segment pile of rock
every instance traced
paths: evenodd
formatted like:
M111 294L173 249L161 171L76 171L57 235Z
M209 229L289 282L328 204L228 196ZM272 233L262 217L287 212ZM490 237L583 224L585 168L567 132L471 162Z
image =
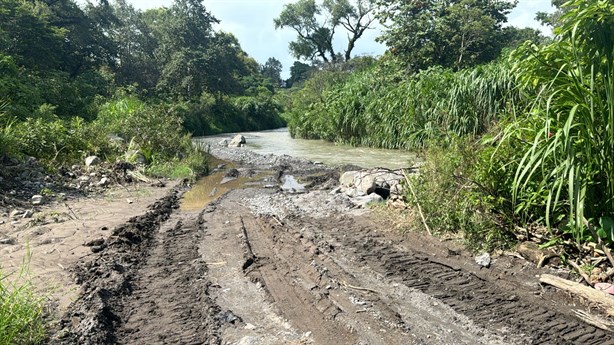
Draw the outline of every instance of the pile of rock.
M401 170L392 170L381 168L374 168L374 169L351 171L347 171L342 174L340 178L340 186L332 191L335 193L343 193L349 196L355 204L363 207L372 202L381 202L385 200L399 200L403 198L405 186L402 182L405 178Z

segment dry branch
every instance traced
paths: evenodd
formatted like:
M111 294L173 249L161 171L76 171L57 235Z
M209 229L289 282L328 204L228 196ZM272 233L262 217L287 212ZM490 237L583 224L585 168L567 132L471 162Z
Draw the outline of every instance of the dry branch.
M610 297L607 293L559 277L547 274L543 274L540 278L540 282L557 287L558 288L569 292L580 297L582 297L604 308L609 316L614 316L614 298Z
M401 170L404 177L413 196L416 202L416 205L422 221L428 233L428 234L432 236L432 233L426 221L425 217L423 213L417 197L415 193L409 178L408 177L405 172L405 170Z

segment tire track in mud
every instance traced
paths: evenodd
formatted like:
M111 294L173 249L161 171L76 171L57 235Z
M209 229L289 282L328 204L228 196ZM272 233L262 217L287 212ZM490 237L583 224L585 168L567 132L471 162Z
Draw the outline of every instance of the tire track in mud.
M96 256L74 268L76 278L82 286L80 297L73 302L60 322L61 329L50 343L57 344L220 344L218 315L219 310L208 294L209 283L206 278L207 268L200 258L198 251L198 240L202 234L202 215L177 212L179 192L175 190L168 196L154 203L145 215L134 217L125 224L115 229L113 233L97 250Z
M468 325L459 326L460 321L443 313L441 307L436 307L438 314L429 320L434 323L427 327L432 331L443 330L446 334L426 334L423 327L414 328L412 324L421 317L403 317L404 309L412 309L411 302L418 303L422 309L412 311L424 314L424 305L429 303L428 299L412 298L409 303L404 295L393 292L400 290L386 282L369 283L361 272L362 268L357 265L344 266L335 259L338 253L335 249L322 243L320 235L298 227L291 220L284 224L272 217L245 217L243 242L247 239L254 253L242 256L246 262L255 259L245 270L246 275L263 286L271 300L291 323L303 331L312 331L314 344L504 344L498 337L490 335L465 336L457 332L485 331L481 328ZM445 324L446 320L456 325ZM330 230L330 226L320 229ZM443 321L440 325L436 320ZM372 279L378 279L371 274Z
M394 279L409 287L417 289L440 300L458 312L467 316L478 324L491 330L504 329L526 337L530 344L550 344L554 345L571 344L593 345L614 344L614 335L580 321L574 316L550 309L547 301L521 292L505 289L460 268L434 259L427 255L409 251L394 245L384 235L376 234L366 228L359 228L348 226L344 236L332 234L334 239L354 252L359 262L370 267L390 279Z

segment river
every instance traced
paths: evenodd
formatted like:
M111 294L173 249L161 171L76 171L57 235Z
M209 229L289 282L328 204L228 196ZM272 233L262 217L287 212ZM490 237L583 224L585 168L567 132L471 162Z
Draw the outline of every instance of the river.
M393 169L412 166L417 159L415 154L408 151L379 149L338 144L320 140L292 139L287 128L272 130L240 133L246 138L246 147L260 154L266 154L287 155L327 164L333 166L338 166L348 164L354 164L365 168L382 167ZM221 134L204 138L230 139L236 134Z

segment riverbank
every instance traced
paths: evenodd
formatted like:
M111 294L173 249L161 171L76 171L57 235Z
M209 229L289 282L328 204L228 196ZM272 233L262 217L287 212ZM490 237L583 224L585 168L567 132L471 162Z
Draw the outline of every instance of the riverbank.
M137 192L142 186L132 188L132 204L121 190L102 199L86 198L67 204L80 217L52 227L48 224L21 230L20 245L29 233L51 227L45 236L62 237L53 231L65 231L77 236L46 250L35 246L32 259L54 264L51 254L65 259L73 251L78 260L61 262L57 270L66 277L60 286L74 293L66 295L69 302L51 338L55 344L209 343L266 344L519 344L542 343L600 344L614 341L614 334L589 325L577 317L574 310L588 310L567 294L539 284L536 274L553 273L568 277L568 272L539 267L511 252L493 257L489 268L477 265L473 254L463 249L460 239L438 240L424 233L405 228L411 223L399 221L399 212L382 207L357 207L345 193L333 193L343 172L357 167L334 168L287 156L262 156L243 148L212 147L211 154L227 162L216 162L215 168L229 179L250 178L199 209L183 209L182 203L190 189L173 184ZM292 176L306 188L302 191L281 188L285 176ZM0 245L3 255L10 246ZM408 210L405 217L417 216Z

